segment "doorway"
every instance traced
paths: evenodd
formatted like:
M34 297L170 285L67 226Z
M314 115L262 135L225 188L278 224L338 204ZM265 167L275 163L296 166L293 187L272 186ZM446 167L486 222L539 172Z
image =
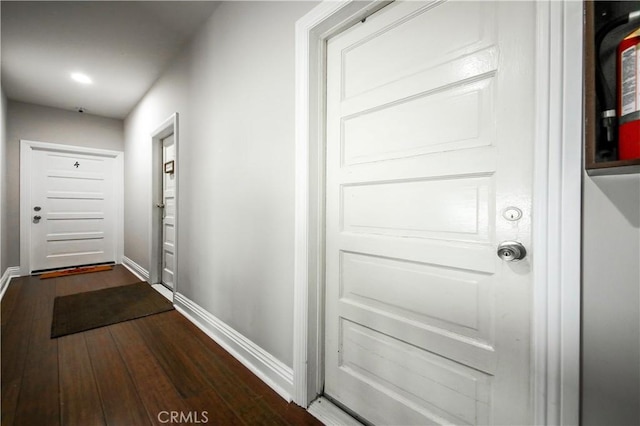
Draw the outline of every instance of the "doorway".
M151 234L150 249L151 258L150 279L150 284L159 284L175 294L177 283L177 264L178 250L177 246L178 224L178 182L179 178L178 155L178 113L175 113L162 124L152 134L152 167Z
M580 137L582 124L570 112L579 110L581 103L580 86L569 76L581 73L580 60L581 30L580 7L568 3L535 4L532 9L533 30L527 34L535 49L531 73L537 89L531 96L535 120L531 131L537 141L533 148L533 191L535 202L530 207L532 237L536 244L536 261L531 264L534 274L530 290L533 295L530 308L532 346L528 353L531 372L530 414L537 422L573 422L577 419L578 383L576 374L578 362L579 311L574 303L580 296L579 255L580 231ZM338 5L322 4L297 22L296 183L296 228L294 354L294 400L305 407L325 390L325 361L324 286L329 274L325 269L325 197L324 191L325 139L325 66L326 43L342 32L348 33L383 6L378 2L345 2ZM343 144L338 164L362 165L361 169L380 160L383 151L365 153L369 158L352 154L359 154L357 145L349 152ZM359 228L378 228L382 237L389 230L374 217L358 225L344 210L340 214L337 229L341 232L349 225L348 233L357 234ZM338 200L349 201L354 208L360 200L368 200L375 204L375 198L367 197L366 186L354 182L349 191L366 190L355 198L343 191ZM352 131L378 136L369 126L359 126L355 120L357 113L345 117L340 126L350 124ZM499 211L495 207L488 219L495 222L512 217L510 209ZM348 330L353 339L377 340L368 330ZM350 259L350 271L339 269L348 263L341 259L337 270L357 276L357 263ZM436 10L449 2L421 2L423 6ZM565 88L561 100L554 96L548 87ZM356 84L376 79L377 69ZM434 164L435 170L457 165L443 162ZM473 71L471 67L450 67L452 71ZM381 61L382 69L392 68L398 64ZM495 237L493 243L493 257L500 241ZM338 97L344 101L346 90L343 85ZM342 284L338 293L340 298L347 293ZM418 155L431 156L434 151L424 150ZM491 34L490 26L477 33ZM479 396L487 389L481 381ZM360 100L370 95L370 91L364 90ZM491 65L490 59L475 65ZM375 182L383 185L388 182L386 178ZM558 73L559 69L571 70L566 74ZM558 233L549 234L549 229L559 229ZM341 70L347 75L354 67ZM375 120L369 120L368 125L380 124ZM338 360L345 366L341 351ZM360 209L365 215L372 210ZM399 154L398 161L408 156ZM400 182L414 184L411 179ZM368 39L357 46L366 46ZM412 202L410 197L399 201ZM447 72L439 75L446 80ZM378 149L380 145L364 147ZM365 112L374 112L376 106ZM411 100L412 94L403 99Z
M20 175L21 185L20 202L21 232L20 236L21 252L21 275L28 275L33 272L104 263L120 263L123 256L123 167L122 152L23 140L21 144Z

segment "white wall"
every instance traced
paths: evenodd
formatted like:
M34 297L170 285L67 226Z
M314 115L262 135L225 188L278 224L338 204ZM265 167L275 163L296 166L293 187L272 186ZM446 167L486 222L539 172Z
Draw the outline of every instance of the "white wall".
M176 111L180 114L180 125L179 138L188 140L188 127L185 123L190 116L187 112L188 84L188 49L172 61L172 65L125 119L124 124L124 144L125 148L124 167L125 189L125 256L134 261L148 271L150 266L149 245L150 207L152 203L151 196L151 134ZM188 170L180 169L181 178Z
M218 8L181 55L125 120L126 237L125 255L145 268L149 267L148 238L150 191L150 135L172 112L180 113L179 156L179 262L178 291L288 366L292 366L293 336L294 172L294 22L315 6L315 2L225 2Z
M119 120L29 104L9 100L7 108L6 171L6 226L3 240L7 245L3 251L7 264L2 263L4 268L20 265L20 239L19 201L20 197L19 188L19 156L21 139L45 142L122 151L124 147L123 138L123 121Z
M6 131L7 109L7 100L3 90L0 87L0 275L1 277L9 266L7 256L7 249L6 230L7 207L6 198L6 183L7 179L5 175L6 167L6 146L7 136Z
M586 426L593 425L605 425L640 424L640 176L636 175L618 176L584 177L583 232L583 271L582 424Z

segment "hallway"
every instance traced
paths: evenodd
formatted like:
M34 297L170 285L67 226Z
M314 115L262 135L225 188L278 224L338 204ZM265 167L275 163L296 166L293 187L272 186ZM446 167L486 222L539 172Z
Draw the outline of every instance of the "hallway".
M128 284L139 280L120 264L110 271L41 280L37 276L14 278L1 303L2 369L2 425L121 425L170 424L254 424L275 425L321 424L303 409L284 400L212 340L176 311L168 312L54 339L49 338L54 297Z

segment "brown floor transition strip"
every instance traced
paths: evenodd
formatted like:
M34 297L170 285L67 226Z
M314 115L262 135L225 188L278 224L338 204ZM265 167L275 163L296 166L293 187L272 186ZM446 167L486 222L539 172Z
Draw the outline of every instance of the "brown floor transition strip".
M84 267L50 272L41 274L40 279L54 278L72 275L112 270L114 265L99 265L101 266Z

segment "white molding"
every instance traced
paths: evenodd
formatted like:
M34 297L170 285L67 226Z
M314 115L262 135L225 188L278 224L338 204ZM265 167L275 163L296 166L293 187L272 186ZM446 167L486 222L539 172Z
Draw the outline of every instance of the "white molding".
M581 2L541 2L537 5L536 68L536 143L534 147L534 211L533 236L535 248L533 334L532 338L534 413L536 424L576 424L579 417L580 244L581 202L581 99ZM324 1L296 23L296 151L294 297L294 402L306 407L322 390L322 262L322 167L324 80L323 67L324 41L373 7L370 2L338 2Z
M171 302L173 302L174 293L168 289L168 288L161 284L151 284L152 288L154 289L168 300Z
M160 256L162 244L158 231L162 225L162 217L156 205L160 200L154 199L162 190L161 176L163 172L161 168L162 156L162 139L172 134L174 135L175 155L175 217L174 232L175 236L174 249L174 271L173 293L177 293L179 278L178 268L179 214L179 178L181 170L179 159L179 114L176 112L169 117L151 133L151 192L149 196L149 251L150 267L148 281L153 285L161 282L161 260Z
M547 425L547 407L551 399L547 391L548 374L547 313L539 309L546 304L548 299L548 285L535 285L533 289L534 311L533 328L532 326L534 348L533 354L534 424ZM547 2L541 2L536 5L537 12L536 33L536 130L535 141L549 140L549 131L550 112L546 106L550 104L550 97L552 93L550 85L551 76L550 61L550 16L551 5ZM536 250L536 260L533 264L533 273L535 277L547 277L549 273L549 265L548 260L549 244L547 233L536 233L536 229L549 229L548 219L549 151L549 144L542 143L534 149L534 164L538 165L534 170L533 198L532 225L534 232L532 243Z
M24 196L31 187L31 153L34 149L58 152L67 152L112 158L114 159L114 184L115 216L114 221L115 233L114 262L119 263L124 255L124 167L124 152L79 146L58 144L21 139L20 144L20 272L22 276L31 274L30 234L31 234L30 220L25 220L31 216L30 196Z
M183 295L175 292L174 303L175 308L233 356L286 400L290 402L293 388L293 370L277 359L272 355Z
M320 397L311 403L308 409L308 412L319 420L325 425L330 426L361 426L362 424L353 417L348 414L325 397Z
M322 310L318 309L323 289L322 251L318 249L323 243L322 219L323 215L323 163L324 83L325 79L323 62L325 45L327 38L386 5L389 1L324 1L296 22L295 53L295 103L296 107L295 126L295 220L294 263L294 351L293 355L294 385L294 401L305 408L322 392L323 384L322 323Z
M143 281L149 282L149 272L137 263L131 259L126 256L123 256L122 261L122 265L135 275L138 278Z
M20 267L8 267L5 271L0 279L0 300L3 298L6 291L12 278L20 277Z
M537 86L537 127L536 141L549 141L535 144L534 159L536 166L534 173L534 244L536 248L536 261L534 265L534 320L533 324L534 360L534 424L558 424L575 425L579 424L580 376L581 226L582 134L582 2L563 1L559 2L541 2L537 4L538 17L536 70Z

